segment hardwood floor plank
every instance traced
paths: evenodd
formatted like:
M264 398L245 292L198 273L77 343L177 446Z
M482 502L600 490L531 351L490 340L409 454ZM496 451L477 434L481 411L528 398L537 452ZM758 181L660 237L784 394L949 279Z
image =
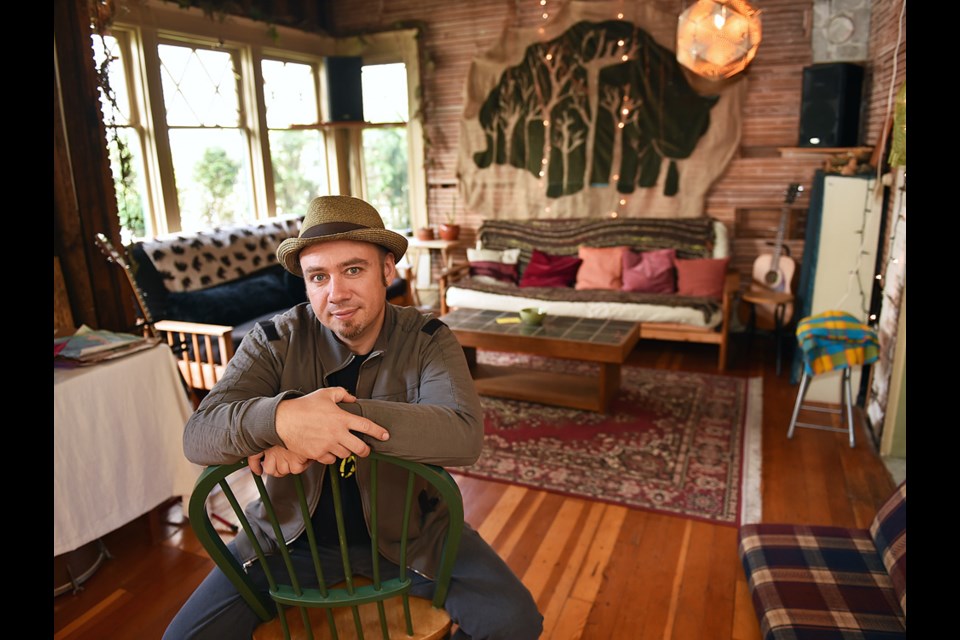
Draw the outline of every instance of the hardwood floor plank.
M567 561L567 557L563 552L575 531L585 504L583 500L566 500L561 505L554 518L551 526L539 545L532 561L522 576L522 581L530 591L534 599L540 601L555 569Z
M586 558L583 569L571 592L571 598L587 601L594 601L600 589L608 563L618 540L627 514L629 510L623 506L609 505L604 508L601 520Z
M511 485L506 487L493 508L477 530L485 540L495 540L503 528L513 517L519 504L528 493L527 488Z
M593 598L580 601L570 597L575 581L584 573L583 579L591 578L597 571L598 567L591 565L588 571L584 571L588 551L595 546L598 539L597 531L608 505L594 501L589 507L578 532L575 542L562 568L562 572L549 599L539 606L544 617L544 637L550 637L560 621L561 614L570 609L584 610L583 618L579 623L581 630ZM609 558L608 553L605 560Z
M65 626L59 631L54 634L54 640L65 640L71 637L74 632L82 627L89 621L93 620L104 613L109 608L115 606L120 599L133 597L125 590L121 589L113 592L106 599L102 600Z

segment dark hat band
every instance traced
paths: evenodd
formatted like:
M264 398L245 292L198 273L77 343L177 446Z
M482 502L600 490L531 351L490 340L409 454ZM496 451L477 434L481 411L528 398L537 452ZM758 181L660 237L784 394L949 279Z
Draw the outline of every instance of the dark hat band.
M315 238L358 230L371 228L366 226L347 222L332 222L328 223L317 224L304 231L299 237L302 239Z

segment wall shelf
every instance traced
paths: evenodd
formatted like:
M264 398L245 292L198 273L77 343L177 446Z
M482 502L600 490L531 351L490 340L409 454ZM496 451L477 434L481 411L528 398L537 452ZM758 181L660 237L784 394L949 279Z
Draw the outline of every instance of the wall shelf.
M850 156L860 156L872 153L874 147L870 146L863 146L861 147L837 147L829 148L807 147L777 147L781 157L810 156L816 155L825 156L847 155Z

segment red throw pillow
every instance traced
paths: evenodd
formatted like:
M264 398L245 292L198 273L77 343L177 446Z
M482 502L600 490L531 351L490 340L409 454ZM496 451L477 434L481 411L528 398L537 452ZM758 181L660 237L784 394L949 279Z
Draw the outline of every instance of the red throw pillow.
M700 259L676 259L677 279L677 291L678 295L710 297L718 299L722 298L727 266L729 262L729 258L715 259L708 258Z
M519 284L520 287L572 287L576 279L577 272L582 262L578 256L553 256L534 249L531 259L524 271Z
M575 287L577 289L593 289L616 290L621 289L622 257L625 252L629 251L629 247L624 246L610 247L595 247L579 246L579 258L583 261L577 273Z
M622 260L622 290L631 292L664 293L671 294L676 292L675 265L676 253L675 249L664 249L639 252L629 251L624 254Z

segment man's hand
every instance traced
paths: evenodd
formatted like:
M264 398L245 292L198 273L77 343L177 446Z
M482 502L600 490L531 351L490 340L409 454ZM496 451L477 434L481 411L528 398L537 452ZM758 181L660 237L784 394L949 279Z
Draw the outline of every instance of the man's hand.
M278 477L283 477L289 474L299 474L306 470L314 461L296 454L280 446L274 446L261 453L248 457L248 465L252 472L258 475L266 475Z
M336 458L345 458L353 454L366 458L371 448L351 431L368 435L378 440L386 440L390 436L385 429L368 419L351 414L337 406L337 402L355 402L357 398L340 387L320 389L302 397L285 400L278 405L276 417L276 431L289 451L312 460L327 464L335 462Z

